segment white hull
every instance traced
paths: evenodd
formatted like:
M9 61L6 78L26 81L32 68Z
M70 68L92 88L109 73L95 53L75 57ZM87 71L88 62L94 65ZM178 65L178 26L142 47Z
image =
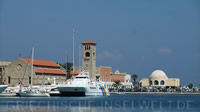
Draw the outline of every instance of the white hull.
M48 97L51 96L47 93L40 93L26 92L18 92L20 93L16 93L21 97Z
M6 85L0 85L0 93L1 93L9 86Z
M66 86L61 86L59 87L58 88L59 92L60 90L61 95L66 96L108 96L110 95L109 92L105 92L99 89L92 90L87 87L74 87L70 86L72 87Z

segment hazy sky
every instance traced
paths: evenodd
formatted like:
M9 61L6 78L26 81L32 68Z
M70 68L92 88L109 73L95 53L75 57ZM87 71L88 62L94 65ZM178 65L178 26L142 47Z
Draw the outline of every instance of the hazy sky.
M97 66L111 66L113 69L113 73L117 68L122 72L126 72L130 74L135 73L139 75L139 79L147 77L156 69L160 69L167 73L169 78L181 78L181 85L186 85L191 82L196 85L200 83L200 0L122 0L59 0L0 0L0 60L15 61L21 53L21 57L28 57L32 46L35 46L35 58L39 59L52 60L56 62L66 62L68 55L68 60L72 62L72 30L74 26L76 26L77 32L75 42L76 47L75 56L75 64L78 65L78 56L80 43L87 40L92 40L97 42Z

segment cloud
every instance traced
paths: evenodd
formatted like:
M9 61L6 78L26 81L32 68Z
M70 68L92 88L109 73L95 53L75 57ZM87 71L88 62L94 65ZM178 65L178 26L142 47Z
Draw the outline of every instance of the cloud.
M169 48L160 48L158 51L159 54L164 55L172 54L172 50Z
M115 55L107 51L102 51L104 52L99 53L97 56L98 59L103 60L115 60L113 61L118 60L122 59L122 54L119 54Z

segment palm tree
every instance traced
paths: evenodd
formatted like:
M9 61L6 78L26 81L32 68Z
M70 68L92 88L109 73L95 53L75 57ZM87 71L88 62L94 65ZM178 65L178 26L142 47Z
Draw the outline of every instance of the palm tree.
M121 86L122 85L120 81L118 80L113 82L115 83L111 86L113 86L118 89L120 85Z
M138 89L139 85L136 81L138 77L138 75L137 74L133 74L132 76L133 82L134 80L133 85L136 89L137 87Z
M137 74L133 74L132 77L132 78L134 81L135 84L138 77L138 75Z
M191 89L193 88L193 84L191 82L189 85L188 83L188 88Z

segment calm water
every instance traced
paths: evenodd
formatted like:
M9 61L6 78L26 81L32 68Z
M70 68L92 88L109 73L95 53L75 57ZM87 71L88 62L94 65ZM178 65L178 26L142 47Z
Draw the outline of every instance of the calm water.
M29 98L9 97L11 98L1 97L0 100L0 112L13 112L11 111L18 112L79 112L77 111L84 112L131 112L135 111L136 112L140 111L145 112L170 112L168 111L177 112L200 112L200 95L110 95L112 96L104 97L61 97L39 98Z

